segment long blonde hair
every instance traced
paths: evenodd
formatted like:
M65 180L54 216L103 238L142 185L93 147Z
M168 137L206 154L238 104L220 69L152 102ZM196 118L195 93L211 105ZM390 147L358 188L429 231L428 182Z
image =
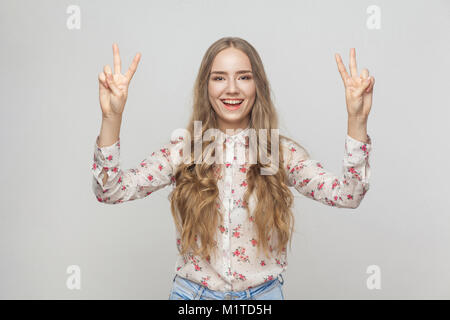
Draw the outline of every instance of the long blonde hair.
M196 255L209 259L211 253L216 251L217 243L215 236L217 232L219 219L223 222L223 218L219 211L217 178L215 165L204 162L194 164L194 121L201 121L202 127L202 136L205 131L211 128L218 128L216 114L208 98L208 86L209 76L214 58L221 51L231 46L244 52L250 60L256 86L256 98L250 114L250 127L257 132L264 128L269 132L273 129L278 129L278 117L270 95L270 86L260 56L251 44L239 37L224 37L213 43L207 50L202 60L193 89L193 110L187 129L191 137L191 163L183 163L179 165L175 174L176 185L169 196L172 214L177 228L181 236L181 254L186 254L190 249ZM247 171L248 188L244 195L243 202L249 216L249 199L253 191L256 198L254 212L254 222L257 229L257 241L258 249L263 249L266 256L274 250L269 241L275 231L278 245L275 249L279 253L284 250L287 242L292 240L292 234L294 230L294 216L291 209L293 202L293 196L287 184L287 176L282 166L284 166L282 144L279 142L279 162L280 168L274 175L260 175L261 169L271 166L260 163L260 157L258 153L256 164L252 164ZM271 145L271 135L267 134L267 157L272 154ZM214 141L202 141L202 155L205 156L206 147ZM284 138L292 140L280 134L280 140ZM257 146L261 143L257 134ZM197 245L197 240L201 240L201 247Z

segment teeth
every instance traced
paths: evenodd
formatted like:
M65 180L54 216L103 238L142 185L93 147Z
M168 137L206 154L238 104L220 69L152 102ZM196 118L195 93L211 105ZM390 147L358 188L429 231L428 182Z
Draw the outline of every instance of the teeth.
M242 103L243 100L238 101L232 100L223 100L224 103L231 104L238 104Z

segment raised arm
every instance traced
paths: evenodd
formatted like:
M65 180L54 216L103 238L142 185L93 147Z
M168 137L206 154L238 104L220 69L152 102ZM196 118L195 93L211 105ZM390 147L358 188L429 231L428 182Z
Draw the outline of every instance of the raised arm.
M345 144L345 148L343 164L343 177L340 177L326 170L318 160L310 159L308 152L299 145L286 139L282 139L282 143L284 147L285 167L288 179L288 185L307 197L327 205L343 208L357 208L369 189L370 168L369 161L369 156L371 149L371 139L367 134L368 144L354 139L347 134Z

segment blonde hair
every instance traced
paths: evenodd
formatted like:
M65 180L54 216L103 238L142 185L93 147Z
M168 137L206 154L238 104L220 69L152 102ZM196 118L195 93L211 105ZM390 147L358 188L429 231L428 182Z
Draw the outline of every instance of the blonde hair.
M250 114L250 127L258 132L262 129L266 129L268 133L273 129L278 129L278 117L270 95L270 86L260 56L251 44L239 37L224 37L213 43L207 50L203 57L193 89L193 110L187 129L190 133L191 155L192 162L180 164L175 174L176 185L169 196L172 215L181 237L180 252L183 256L191 249L194 254L209 259L212 252L216 252L217 244L215 237L218 231L219 221L223 222L223 218L219 211L220 204L218 198L219 192L217 184L217 168L215 164L199 163L194 163L194 121L201 121L202 127L202 136L205 131L211 128L218 128L216 114L208 99L208 82L213 60L219 52L227 48L232 47L240 50L246 54L250 60L256 87L256 98ZM279 143L279 161L280 169L274 175L260 175L261 168L266 168L271 166L260 163L260 157L258 152L257 164L252 164L247 171L248 188L244 194L243 203L249 216L249 199L253 191L256 198L254 212L254 221L257 231L257 239L258 250L263 249L266 256L275 249L280 253L291 239L294 231L294 216L291 209L293 202L293 196L287 184L287 176L283 169L284 163L282 148L283 144ZM271 136L267 134L267 156L271 157ZM206 147L214 141L202 141L202 155L205 156ZM269 240L274 240L275 231L278 247L273 248ZM294 141L280 134L280 142L283 138ZM257 135L257 146L260 146L259 135ZM201 247L197 245L197 240L201 240Z

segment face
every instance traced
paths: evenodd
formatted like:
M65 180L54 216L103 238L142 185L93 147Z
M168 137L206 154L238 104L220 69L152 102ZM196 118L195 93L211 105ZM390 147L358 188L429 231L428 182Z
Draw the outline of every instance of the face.
M250 118L250 113L254 103L256 95L256 88L252 72L251 64L247 55L243 52L235 48L230 47L219 52L216 56L213 62L210 75L208 82L208 88L209 100L216 114L220 130L226 133L226 129L236 129L240 128L244 129L248 126Z

